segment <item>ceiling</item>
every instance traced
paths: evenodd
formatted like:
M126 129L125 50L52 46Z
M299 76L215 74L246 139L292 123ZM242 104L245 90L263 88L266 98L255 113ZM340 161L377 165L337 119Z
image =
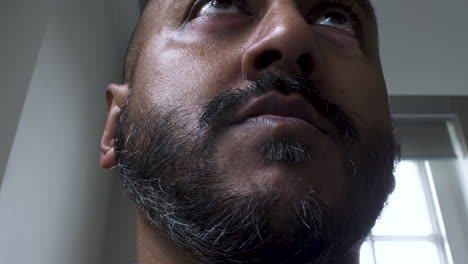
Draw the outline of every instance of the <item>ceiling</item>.
M448 1L432 0L376 0L374 2L379 20L382 61L390 93L401 95L468 95L468 29L466 15L468 4L468 0L452 0Z

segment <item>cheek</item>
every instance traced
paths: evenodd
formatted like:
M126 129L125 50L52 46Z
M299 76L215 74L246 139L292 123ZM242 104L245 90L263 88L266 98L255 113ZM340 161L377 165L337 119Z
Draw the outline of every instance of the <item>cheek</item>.
M335 66L337 70L333 72L324 85L326 87L336 87L336 89L330 89L330 92L326 92L334 102L342 106L351 113L358 126L366 128L370 128L376 126L388 127L391 123L387 96L385 82L381 73L375 71L371 66L363 64L361 65L355 63L351 65L347 65L344 63Z
M388 97L385 82L378 57L372 57L363 53L357 41L349 39L332 39L328 38L321 38L320 42L322 53L323 67L324 71L319 83L323 88L323 93L328 96L331 100L351 112L352 116L359 127L366 128L371 128L376 126L383 127L389 127L391 123L388 102Z
M364 53L357 38L353 34L345 33L341 30L328 26L316 25L311 28L314 30L317 41L321 51L325 50L330 53L340 57L341 59L357 57L364 57Z
M217 48L208 45L183 43L172 41L168 41L162 44L147 47L143 50L142 55L137 68L137 73L135 85L149 106L162 104L172 108L183 106L190 110L197 108L206 103L208 99L226 90L230 89L237 77L240 71L240 64L239 57L235 49L224 49L218 45Z

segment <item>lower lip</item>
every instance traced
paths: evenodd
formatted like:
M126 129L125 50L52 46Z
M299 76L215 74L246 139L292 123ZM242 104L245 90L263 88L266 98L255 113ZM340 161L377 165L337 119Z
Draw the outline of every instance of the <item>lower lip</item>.
M250 125L266 127L271 128L289 128L304 129L309 130L311 129L315 130L319 130L316 126L302 119L293 117L289 117L272 115L260 115L247 119L240 124L243 125Z

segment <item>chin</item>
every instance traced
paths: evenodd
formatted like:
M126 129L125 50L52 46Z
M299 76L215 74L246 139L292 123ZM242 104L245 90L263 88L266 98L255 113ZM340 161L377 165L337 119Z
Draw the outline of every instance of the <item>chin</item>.
M212 159L219 171L218 176L223 190L232 195L244 196L258 192L277 196L289 201L300 200L312 191L328 203L332 203L338 199L343 191L346 180L345 162L341 150L335 143L325 140L319 141L311 137L292 135L284 132L270 135L259 134L237 137L238 130L231 133L226 133L215 142L215 149Z

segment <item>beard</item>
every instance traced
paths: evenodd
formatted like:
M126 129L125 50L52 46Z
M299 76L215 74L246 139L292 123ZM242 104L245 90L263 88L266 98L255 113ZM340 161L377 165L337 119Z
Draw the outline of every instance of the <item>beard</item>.
M346 257L356 254L378 217L394 187L393 169L399 158L399 148L391 128L358 131L349 113L338 105L332 103L320 93L314 83L300 76L284 79L272 73L267 73L246 89L228 91L216 97L205 106L197 118L193 118L193 110L181 108L167 109L158 106L144 115L131 96L118 125L115 147L118 157L118 165L124 187L146 217L147 221L186 250L191 257L202 263L334 263ZM312 103L322 115L329 119L338 132L330 136L340 148L342 164L335 164L344 168L345 186L336 202L330 203L320 198L313 186L302 196L279 194L265 187L252 185L249 193L235 193L223 183L223 171L216 161L218 140L228 127L227 116L235 112L249 100L275 89L285 93L299 93ZM293 165L302 163L314 158L317 154L313 148L293 137L279 137L260 144L258 153L266 160L274 162L287 162ZM315 177L327 177L327 175L311 175ZM365 132L363 138L360 132Z

